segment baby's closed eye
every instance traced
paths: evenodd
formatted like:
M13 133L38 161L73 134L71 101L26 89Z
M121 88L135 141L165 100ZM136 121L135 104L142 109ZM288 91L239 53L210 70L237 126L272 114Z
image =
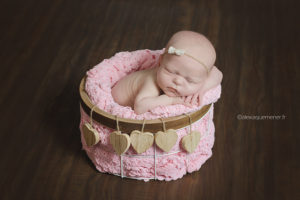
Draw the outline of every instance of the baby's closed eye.
M188 77L185 77L186 81L193 84L198 84L202 82L199 78L199 80Z
M188 77L185 77L186 80L190 83L196 83L195 80L192 79Z
M166 71L173 74L178 74L176 75L180 74L176 71L171 70L167 68L165 68Z

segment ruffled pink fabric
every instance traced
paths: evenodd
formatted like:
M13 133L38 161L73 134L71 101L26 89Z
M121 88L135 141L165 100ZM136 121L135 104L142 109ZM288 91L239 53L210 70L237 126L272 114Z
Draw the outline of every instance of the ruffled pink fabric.
M181 148L180 142L182 137L189 133L189 127L177 130L178 138L176 145L172 148L171 152L178 152L171 155L167 155L156 146L156 156L154 156L155 152L154 146L138 156L131 146L122 158L123 168L121 170L120 157L114 151L109 141L109 134L114 130L106 127L94 121L93 126L98 131L100 138L100 142L92 147L88 147L85 142L83 135L81 137L83 148L96 167L101 172L105 172L120 175L122 170L125 177L138 178L146 181L153 178L160 180L175 180L181 177L188 172L190 173L200 169L201 165L212 155L212 149L214 141L214 125L212 120L213 116L213 105L209 112L200 120L192 125L193 130L199 130L201 133L201 141L194 153L189 154ZM135 119L153 119L178 115L200 109L204 105L216 102L220 98L221 92L221 84L209 91L205 94L203 103L200 107L195 106L191 108L183 105L176 105L160 106L150 111L140 115L135 114L131 107L125 107L118 104L113 100L111 93L111 89L118 80L132 72L149 68L157 67L158 59L163 50L158 50L154 51L145 49L147 50L139 50L131 52L122 52L118 53L110 59L106 59L87 72L87 77L85 87L87 93L93 103L103 110L119 117ZM81 134L83 124L90 121L89 115L85 113L80 106L81 118L80 126Z

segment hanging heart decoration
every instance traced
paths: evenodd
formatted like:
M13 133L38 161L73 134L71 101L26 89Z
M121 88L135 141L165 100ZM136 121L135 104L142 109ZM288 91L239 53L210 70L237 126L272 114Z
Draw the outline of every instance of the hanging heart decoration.
M192 131L192 120L190 115L188 114L184 114L187 115L189 117L190 127L190 133L182 138L181 142L183 149L185 149L188 153L192 153L197 147L200 141L201 137L201 135L199 131Z
M152 133L148 132L143 132L136 130L135 130L131 132L130 139L132 147L133 147L138 154L142 153L146 151L152 146L154 141L154 137Z
M120 155L124 153L129 149L130 145L130 139L128 135L126 134L122 134L121 131L115 131L111 133L110 134L110 142L112 145L115 151L118 155Z
M90 112L90 123L86 122L83 126L82 129L84 138L86 143L89 147L94 145L98 143L100 141L100 137L99 134L96 129L93 128L93 120L92 115L93 111L96 106L95 104L91 109Z
M166 152L169 152L173 147L176 144L178 136L177 135L176 131L173 129L169 129L166 131L160 131L155 134L155 142L157 146L161 149Z
M194 152L194 151L198 145L200 141L201 136L200 132L196 131L193 131L191 132L187 135L182 138L181 143L182 141L182 146L186 151L190 153Z
M84 138L87 145L88 146L92 146L96 144L100 141L100 137L99 134L96 129L94 129L90 123L85 123L82 128Z

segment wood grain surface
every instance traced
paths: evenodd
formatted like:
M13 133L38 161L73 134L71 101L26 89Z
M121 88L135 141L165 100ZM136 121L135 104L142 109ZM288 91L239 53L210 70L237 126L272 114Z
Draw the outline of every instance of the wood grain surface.
M80 1L76 0L29 0L25 1L11 0L0 0L0 111L0 142L0 199L170 199L238 199L299 199L300 160L299 155L299 104L299 53L299 1L269 0L211 0L203 1L163 0L142 1L136 0L113 0L109 1L97 0ZM146 182L122 178L111 175L99 173L82 150L79 127L80 116L78 87L81 79L87 70L119 51L131 51L139 49L162 49L173 32L186 29L197 31L206 35L213 43L217 52L216 66L224 73L221 99L216 103L214 120L216 131L212 157L201 167L200 171L188 174L181 179L169 182L150 181ZM271 116L280 116L279 120Z

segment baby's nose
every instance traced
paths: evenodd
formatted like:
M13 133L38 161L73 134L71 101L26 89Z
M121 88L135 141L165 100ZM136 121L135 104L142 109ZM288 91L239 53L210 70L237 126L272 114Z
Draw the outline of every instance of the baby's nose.
M176 85L181 85L183 81L181 77L178 76L174 78L173 81Z

